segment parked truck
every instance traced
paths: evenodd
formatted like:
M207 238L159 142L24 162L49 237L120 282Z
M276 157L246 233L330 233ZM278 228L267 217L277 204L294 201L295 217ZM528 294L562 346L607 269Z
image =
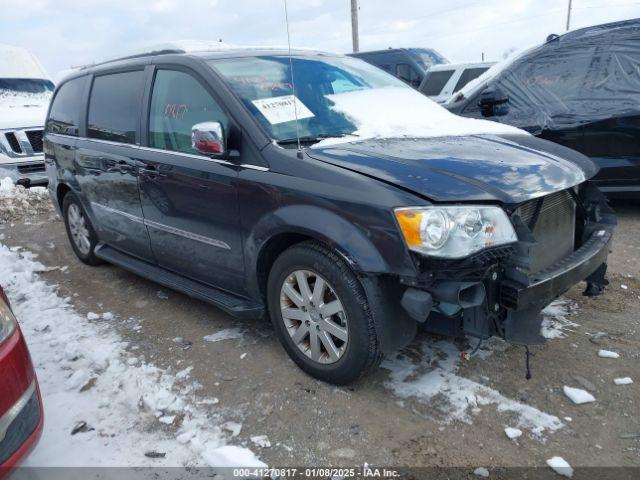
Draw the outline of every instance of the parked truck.
M47 185L43 151L43 125L54 86L43 66L32 53L22 48L0 44L0 178L10 177L14 182L26 186Z

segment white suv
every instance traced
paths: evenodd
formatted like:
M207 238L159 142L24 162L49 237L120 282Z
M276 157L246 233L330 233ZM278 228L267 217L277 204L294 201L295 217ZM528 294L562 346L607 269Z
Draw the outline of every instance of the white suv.
M0 45L0 178L10 177L14 182L27 186L36 185L46 185L47 181L45 170L43 148L43 126L54 85L40 63L34 55L24 49L6 45Z
M419 91L433 100L439 103L444 103L456 92L468 83L482 74L492 66L494 62L454 64L435 65L429 68L424 79L419 88Z

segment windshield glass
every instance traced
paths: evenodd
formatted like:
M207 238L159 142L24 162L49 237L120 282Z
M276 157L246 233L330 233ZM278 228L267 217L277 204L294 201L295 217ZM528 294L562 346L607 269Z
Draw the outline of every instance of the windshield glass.
M318 55L311 57L294 57L292 61L295 84L294 97L288 57L274 56L252 57L212 60L211 64L220 72L248 109L271 137L283 146L296 144L296 115L298 120L298 132L303 142L317 146L374 138L420 138L491 133L523 133L517 129L501 123L458 117L391 75L356 58Z
M348 135L356 131L356 126L342 113L337 112L333 107L334 103L328 96L336 94L389 87L410 88L393 76L359 59L344 57L317 56L313 58L292 57L292 64L294 75L299 133L301 137L317 138ZM296 131L293 89L289 57L265 56L215 60L210 62L223 76L245 105L277 142L296 139Z
M14 94L18 93L33 94L51 94L54 89L54 85L51 81L42 79L4 79L0 78L0 94L5 93Z
M411 52L419 57L421 63L427 68L431 66L436 65L448 63L448 61L438 53L436 51L429 49L410 49Z

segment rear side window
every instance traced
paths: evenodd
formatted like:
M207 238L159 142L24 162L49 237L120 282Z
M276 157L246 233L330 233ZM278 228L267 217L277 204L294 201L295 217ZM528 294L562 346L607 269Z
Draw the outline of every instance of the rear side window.
M181 71L165 70L159 70L154 81L149 118L149 146L161 149L193 154L201 154L192 147L191 136L192 127L198 123L207 122L220 122L224 130L228 133L228 119L222 109L200 82L190 75Z
M479 67L477 68L468 68L464 70L461 76L455 86L453 93L457 92L459 90L472 80L478 77L486 71L488 70L488 67Z
M84 86L86 78L81 77L69 81L63 84L59 89L53 101L46 127L48 132L74 136L78 136L78 127Z
M138 122L143 83L143 71L128 72L106 75L95 77L90 97L87 133L89 138L99 139L131 144L136 143L136 133Z
M444 70L442 71L435 71L427 73L427 77L424 83L421 88L422 93L429 96L436 96L440 94L446 84L452 76L455 70Z

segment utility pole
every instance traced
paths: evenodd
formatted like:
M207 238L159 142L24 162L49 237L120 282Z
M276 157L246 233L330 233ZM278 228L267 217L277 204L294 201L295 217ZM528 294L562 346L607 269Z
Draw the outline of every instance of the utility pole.
M572 5L572 0L569 0L568 3L567 18L566 27L566 31L569 31L570 27L570 21Z
M358 0L351 0L351 13L352 35L352 44L354 53L359 52L359 42L358 19Z

